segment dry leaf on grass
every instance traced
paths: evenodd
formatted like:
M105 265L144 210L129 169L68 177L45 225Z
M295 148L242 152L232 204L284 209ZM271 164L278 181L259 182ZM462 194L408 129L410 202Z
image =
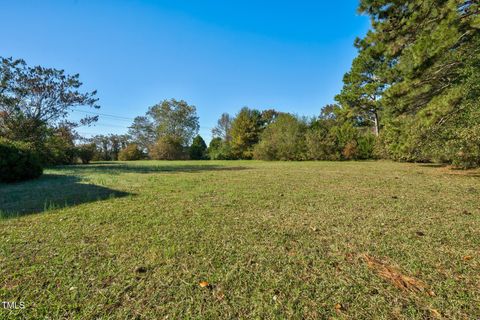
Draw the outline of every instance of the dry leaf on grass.
M398 288L405 291L414 292L422 292L426 293L431 296L435 295L433 291L428 289L428 287L425 283L420 280L410 276L405 275L397 268L386 263L386 262L371 256L365 253L362 257L369 267L372 269L380 276L391 283Z
M432 317L432 318L437 319L442 319L442 316L440 312L434 309L431 309L429 310Z

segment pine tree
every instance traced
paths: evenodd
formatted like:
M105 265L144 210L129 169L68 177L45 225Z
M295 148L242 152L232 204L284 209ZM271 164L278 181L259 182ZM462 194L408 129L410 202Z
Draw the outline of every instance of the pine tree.
M414 0L402 2L379 0L361 0L360 12L369 14L372 19L372 30L363 41L372 46L361 50L357 61L368 61L373 55L361 56L373 48L380 54L375 62L381 64L379 75L385 83L379 103L382 109L384 131L381 135L384 148L387 155L396 159L423 161L441 160L467 167L480 165L480 133L479 100L480 94L478 70L480 70L480 32L479 5L477 1L461 0ZM355 101L352 97L362 97L358 92L351 90L355 93L351 96L345 95L338 100L348 104ZM352 79L346 79L346 87L351 87ZM354 89L363 88L360 93L367 91L361 86L353 86ZM357 103L364 102L360 98Z

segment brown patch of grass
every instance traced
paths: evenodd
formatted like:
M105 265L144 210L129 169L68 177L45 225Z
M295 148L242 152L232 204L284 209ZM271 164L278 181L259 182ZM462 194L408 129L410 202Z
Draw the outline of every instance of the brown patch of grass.
M426 293L431 296L434 295L433 291L429 290L428 286L422 281L413 277L406 275L398 268L388 264L387 262L376 258L367 254L363 254L362 257L369 267L375 271L378 275L392 284L396 287L404 291L417 293L422 292Z

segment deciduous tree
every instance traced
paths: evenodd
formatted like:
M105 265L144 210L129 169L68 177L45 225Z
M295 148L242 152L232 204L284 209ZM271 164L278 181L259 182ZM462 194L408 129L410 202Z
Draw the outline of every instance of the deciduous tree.
M218 118L217 124L212 130L212 134L213 138L219 137L220 138L224 141L228 143L231 141L230 130L231 130L232 120L229 114L227 113L223 113L219 119Z
M22 60L15 60L11 58L0 58L0 135L9 139L30 142L37 146L41 145L44 141L48 132L48 128L56 127L60 123L64 122L75 106L86 106L94 108L100 108L97 104L96 91L88 92L80 92L82 84L78 74L68 75L62 70L38 66L30 67ZM97 120L98 116L87 116L74 123L70 118L68 123L70 127L89 124Z
M253 149L255 144L258 143L260 135L263 129L263 124L261 116L261 112L255 109L249 109L248 107L244 107L238 113L232 123L232 126L230 131L231 137L231 142L230 142L232 154L235 158L250 159L253 157Z
M154 130L157 135L157 139L163 137L169 137L179 142L182 146L186 147L190 145L194 136L199 132L199 119L196 112L196 107L182 100L169 99L171 100L165 100L160 103L153 106L148 110L147 115L153 120Z

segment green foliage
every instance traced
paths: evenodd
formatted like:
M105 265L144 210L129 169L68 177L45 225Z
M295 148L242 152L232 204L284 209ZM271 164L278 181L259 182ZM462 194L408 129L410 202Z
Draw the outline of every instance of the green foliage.
M183 149L190 145L194 136L196 136L199 130L199 120L195 106L189 104L183 100L169 99L171 100L165 100L149 108L145 116L136 117L129 129L129 134L131 141L137 144L139 148L153 159L166 156L175 158L181 156L173 150L178 148L178 152L183 153ZM175 146L178 142L181 146ZM181 158L187 157L182 154ZM164 153L167 149L171 151ZM158 145L160 140L160 150Z
M120 151L118 156L118 160L123 161L131 161L140 160L144 158L144 155L137 144L131 143L133 144L130 144Z
M382 111L382 105L380 99L385 87L386 82L382 74L386 70L385 60L383 57L383 46L379 44L374 45L368 42L368 36L367 39L357 39L355 45L358 49L359 53L352 63L351 69L343 78L344 85L342 91L335 98L343 107L352 109L362 124L373 128L376 135L378 135L380 128L380 114Z
M20 142L15 142L0 138L0 182L13 182L27 180L37 178L42 175L43 169L38 155L32 150L31 145Z
M128 135L121 135L112 134L108 135L96 135L88 140L96 145L96 149L94 157L94 160L99 161L114 161L119 160L119 154L121 150L126 148L129 145L130 139Z
M207 155L207 146L205 142L201 136L197 135L193 140L189 150L190 159L193 160L199 160L206 159Z
M74 163L76 160L76 150L74 141L75 135L68 126L61 126L58 128L50 129L46 135L44 142L40 144L37 143L35 148L40 157L43 164L51 166L54 165L66 165Z
M140 148L148 153L152 145L154 145L157 138L157 133L152 119L148 116L140 116L135 118L132 124L129 128L128 133L132 141L134 141Z
M157 160L178 160L187 159L188 155L185 151L181 140L175 137L165 136L160 138L157 142L151 149L150 155L152 159Z
M281 114L270 124L266 128L262 133L260 142L255 146L253 154L255 159L266 160L305 160L306 146L304 137L307 126L304 120L289 114Z
M86 125L96 121L97 117L85 117L76 122L69 120L67 125L65 120L75 106L89 106L95 108L100 108L97 104L96 92L85 93L79 92L82 85L78 75L68 75L62 70L38 66L30 67L22 60L16 60L0 57L0 136L11 140L31 143L33 148L39 153L43 161L47 164L59 164L70 163L73 155L71 142L58 135L57 128L66 127L72 128L78 125Z
M356 141L357 143L357 159L370 159L375 158L375 154L376 142L377 139L375 135L371 133L365 133L358 136Z
M186 101L172 99L170 100L165 100L149 109L147 114L153 120L154 130L158 138L168 136L179 142L184 147L189 146L193 138L198 133L199 127L199 119L196 112L196 107L187 103Z
M82 85L79 79L79 75L68 75L62 70L38 66L30 67L22 60L14 60L10 58L0 58L0 136L15 141L28 142L38 155L43 165L72 164L76 159L74 143L75 135L72 129L78 125L86 125L96 121L97 117L85 117L76 122L65 121L74 106L89 106L95 108L100 108L97 104L96 92L85 93L79 92Z
M351 73L358 74L358 61L371 62L372 68L368 74L377 82L386 85L377 93L382 97L378 102L383 109L383 121L384 131L381 135L378 151L383 156L398 160L411 161L437 161L455 164L461 167L471 167L480 165L478 158L477 128L480 119L478 114L480 97L480 32L478 21L479 3L475 1L463 0L441 0L411 1L407 4L391 1L361 0L360 10L372 17L372 29L361 42L365 44L353 64ZM356 86L357 92L347 99L339 100L345 104L345 100L362 102L361 93L366 93L370 89L366 86ZM346 81L347 88L351 81Z
M230 146L228 142L224 141L220 137L216 137L211 140L209 146L207 150L208 155L211 160L229 160L233 159Z
M320 117L308 124L306 120L287 114L279 114L272 123L268 125L262 133L260 142L255 146L254 155L256 159L267 160L346 160L369 159L373 157L376 140L370 129L363 127L358 127L347 111L336 105L329 105L324 108Z
M342 154L337 150L335 138L329 134L328 128L322 127L317 124L317 126L314 126L308 129L305 135L306 153L306 158L309 160L340 160Z
M256 143L258 143L264 124L260 111L244 107L238 113L232 123L230 132L231 140L230 144L231 148L232 156L237 159L252 159L253 155L253 149Z
M88 164L94 157L96 149L96 145L93 143L87 143L89 144L84 144L77 146L77 154L83 164Z
M322 111L320 117L312 122L305 135L305 139L307 150L307 159L312 160L346 160L369 159L373 157L376 143L376 136L371 132L372 128L362 126L362 123L351 113L352 109L348 107L341 107L338 105L327 105Z

